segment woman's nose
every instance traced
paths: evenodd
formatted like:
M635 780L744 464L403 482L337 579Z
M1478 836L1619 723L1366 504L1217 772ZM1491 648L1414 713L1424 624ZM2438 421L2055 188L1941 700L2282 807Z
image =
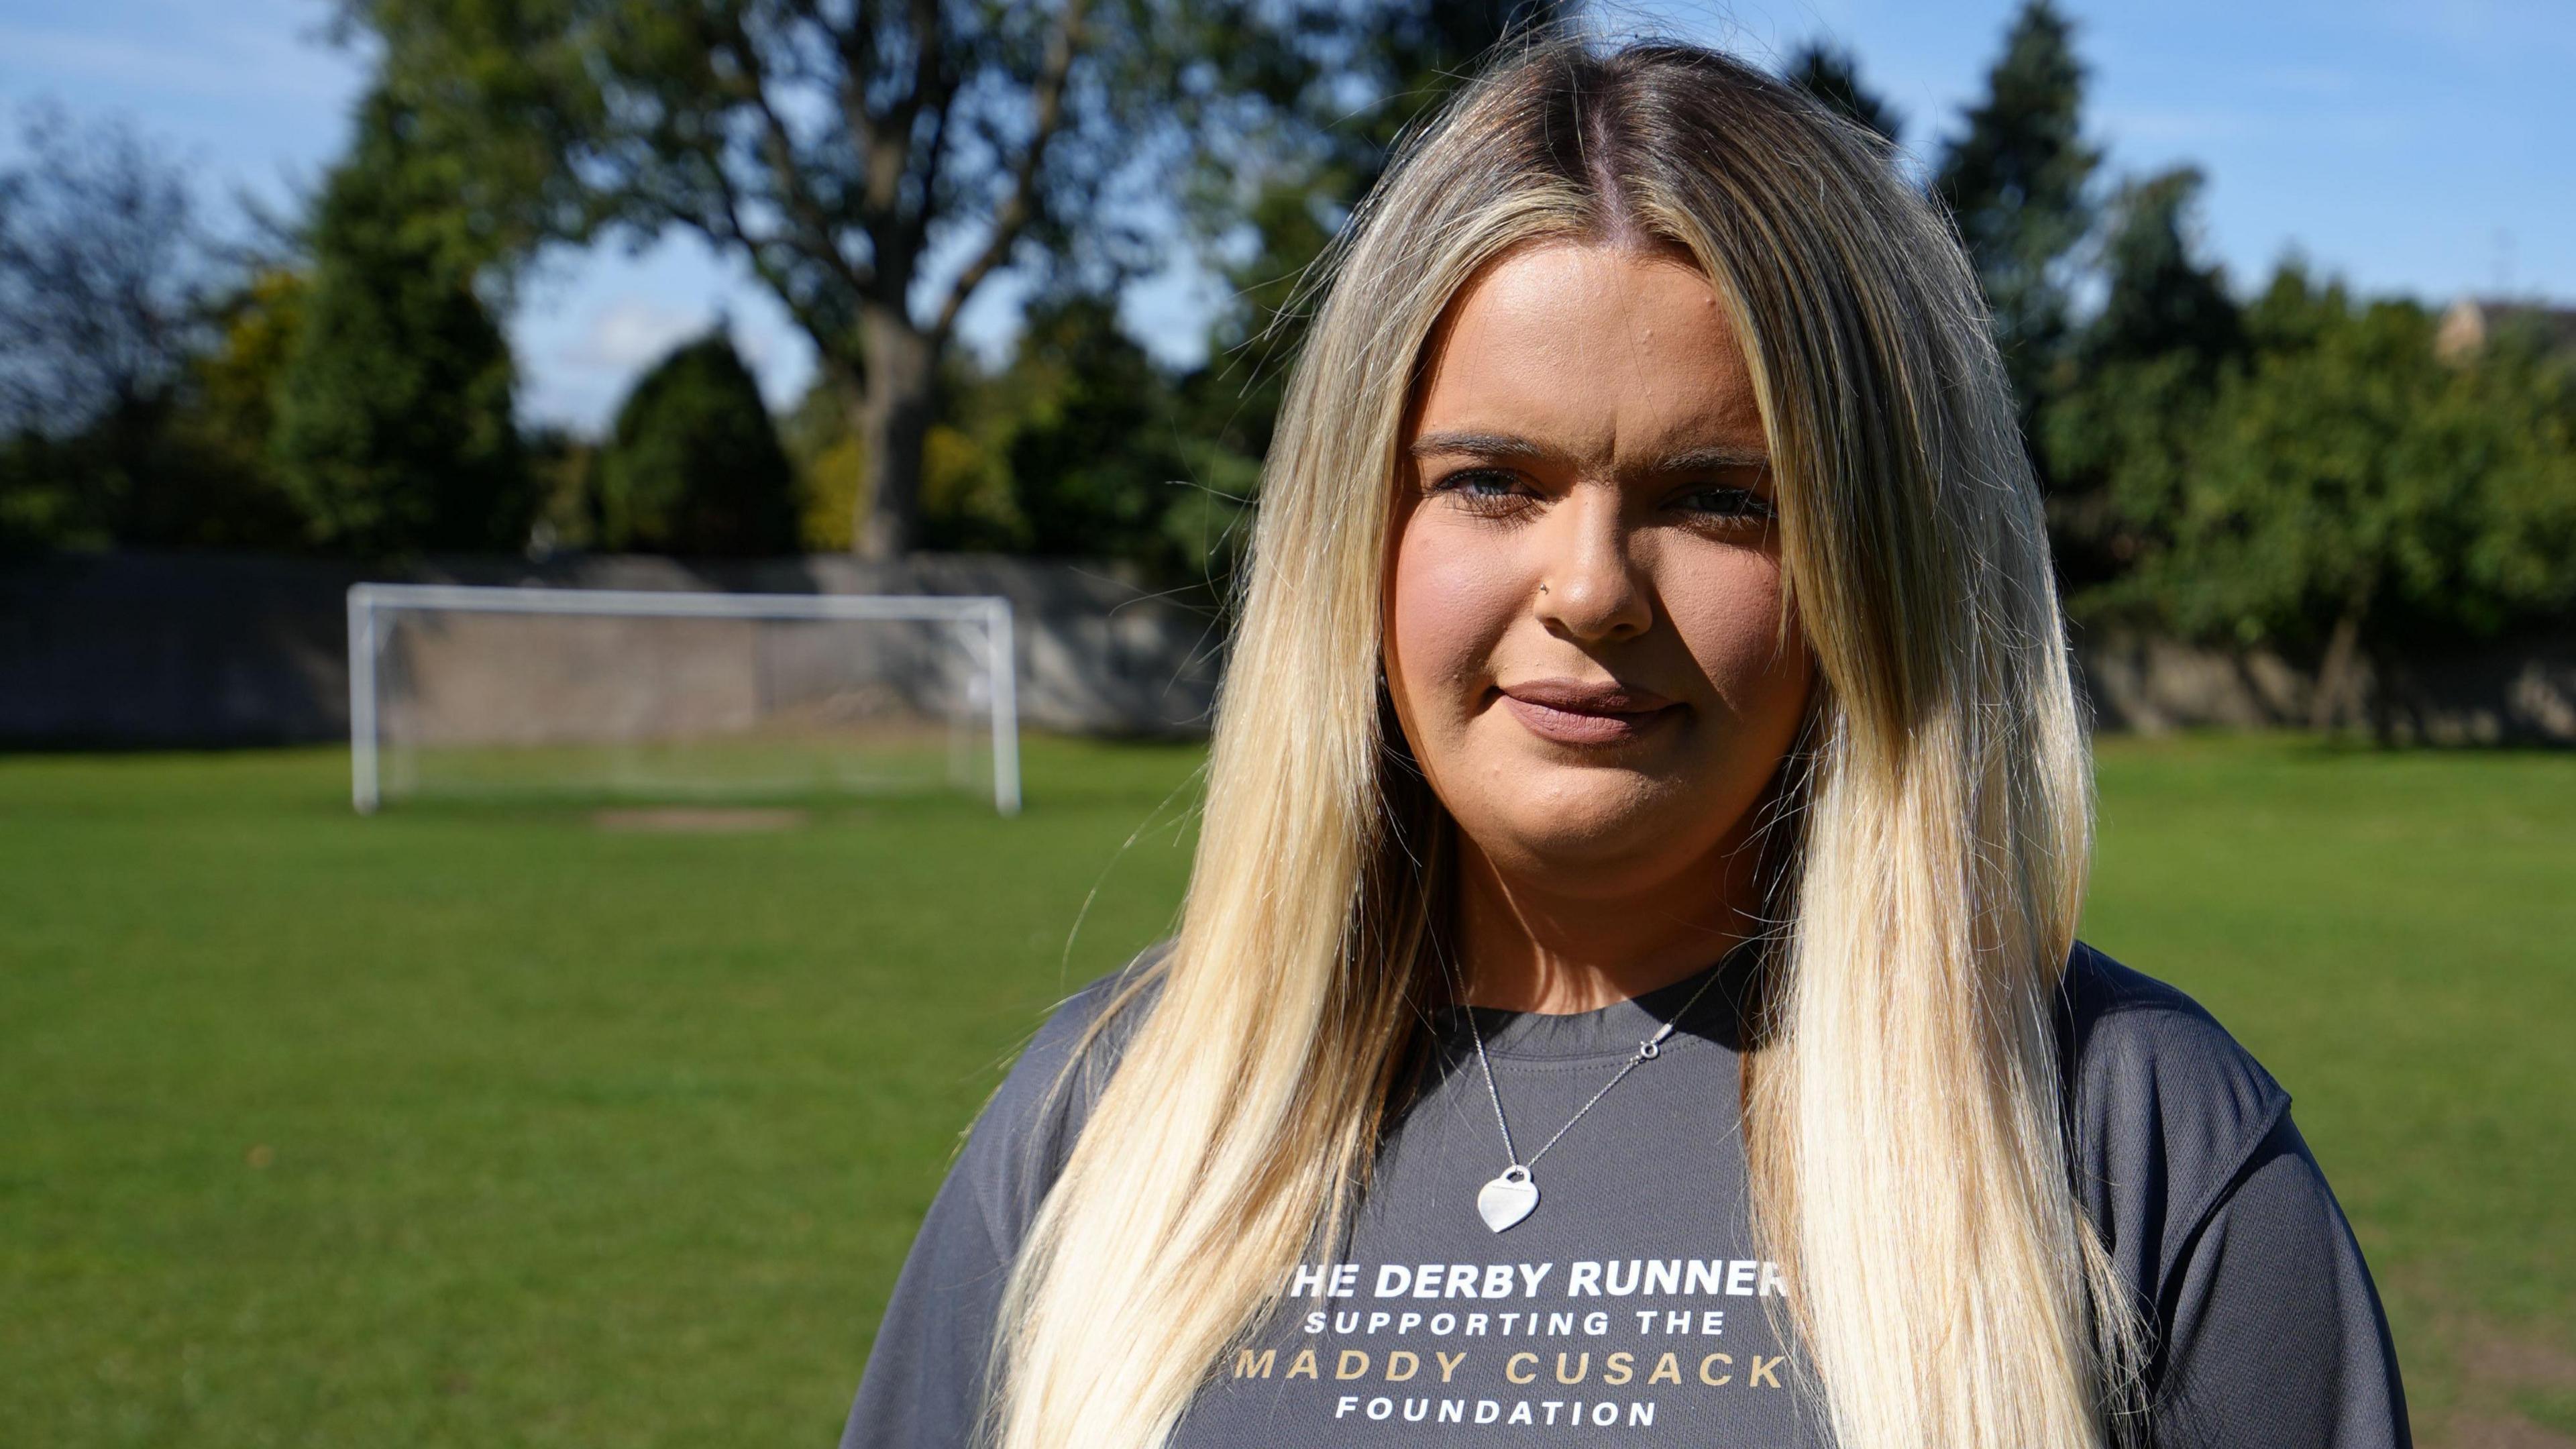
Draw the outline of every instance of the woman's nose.
M1631 637L1649 630L1653 621L1652 593L1630 553L1629 532L1621 518L1620 501L1609 488L1578 486L1549 518L1541 540L1542 560L1535 604L1539 618L1556 631L1583 640Z

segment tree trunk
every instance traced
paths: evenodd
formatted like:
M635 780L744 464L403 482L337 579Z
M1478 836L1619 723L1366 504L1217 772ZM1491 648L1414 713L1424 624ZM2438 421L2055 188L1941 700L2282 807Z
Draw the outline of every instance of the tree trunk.
M2331 728L2339 705L2357 682L2360 630L2369 604L2370 590L2366 584L2355 588L2334 626L2312 695L2309 728L2321 733Z
M869 306L862 317L866 384L856 418L869 484L857 506L861 511L853 526L854 546L861 556L879 561L900 559L915 543L926 438L935 411L936 347L900 307Z

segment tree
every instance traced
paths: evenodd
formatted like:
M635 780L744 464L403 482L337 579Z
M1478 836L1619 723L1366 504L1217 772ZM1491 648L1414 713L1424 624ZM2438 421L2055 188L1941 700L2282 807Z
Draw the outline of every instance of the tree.
M780 440L795 471L801 506L799 545L809 551L850 551L855 543L854 524L867 514L865 461L841 398L828 380L816 376L794 406L779 421Z
M32 430L57 438L77 433L111 412L140 409L165 395L203 333L203 306L214 278L184 171L123 125L76 126L58 108L38 107L21 122L24 163L0 171L0 431Z
M253 273L245 282L223 295L210 310L216 336L212 348L191 359L186 375L186 425L205 448L242 473L267 472L272 468L269 444L275 430L276 393L302 328L309 288L307 274L288 265L272 264Z
M526 546L531 555L541 557L561 552L590 550L600 544L598 464L601 448L598 442L559 425L543 425L522 431L522 446L538 503Z
M599 539L607 548L708 556L760 556L790 553L798 546L798 501L794 474L755 381L720 324L708 334L673 351L639 381L618 412L611 439L598 460Z
M490 262L492 245L459 202L447 162L421 146L417 115L390 93L379 89L361 103L352 151L332 172L310 222L311 277L299 327L278 385L274 455L284 483L303 508L316 543L365 554L427 549L519 549L538 507L513 417L515 371L507 343L477 289L477 273Z
M1172 490L1165 533L1191 561L1185 571L1205 580L1222 571L1237 547L1237 524L1254 495L1281 406L1288 365L1302 347L1319 277L1313 265L1387 166L1399 136L1453 93L1486 54L1513 36L1563 25L1580 11L1578 0L1367 0L1342 6L1335 28L1318 28L1301 44L1273 48L1264 67L1238 70L1241 95L1233 126L1215 135L1201 153L1190 194L1193 221L1229 299L1210 324L1208 364L1181 380L1184 476L1198 486Z
M2222 368L2244 350L2243 324L2219 266L2201 260L2194 208L2203 177L2186 166L2124 186L2111 204L2108 234L2099 252L2105 301L2072 338L2070 376L2039 402L2038 438L2052 484L2047 502L2058 565L2071 591L2100 585L2123 571L2141 547L2140 526L2171 514L2191 478L2190 455L2215 394Z
M1793 51L1782 67L1782 76L1823 102L1835 112L1873 132L1893 146L1901 142L1902 116L1883 99L1863 86L1859 79L1857 59L1850 50L1821 39L1812 39Z
M287 551L305 548L311 536L307 520L285 487L271 454L277 387L302 320L305 279L301 273L273 258L213 298L205 309L211 336L205 349L188 358L168 398L150 463L156 474L150 486L134 488L122 539L131 542Z
M2195 208L2206 179L2197 167L2177 167L2122 187L2109 208L2112 222L2103 250L2104 302L2077 339L2079 362L2092 367L2182 351L2208 370L2236 352L2242 340L2242 319L2218 266L2202 259Z
M299 541L302 530L260 457L274 329L263 328L285 284L265 272L239 283L240 261L202 227L185 170L121 123L76 125L54 108L30 111L21 132L26 160L0 171L0 546L15 548L105 547L110 545L279 547Z
M1225 59L1207 88L1185 200L1194 235L1235 298L1216 325L1211 364L1183 380L1169 377L1121 327L1116 301L1121 283L1150 256L1133 252L1041 253L1025 270L1036 284L1011 359L989 373L955 352L941 363L934 425L926 432L915 539L927 547L1118 555L1168 586L1203 581L1218 571L1267 444L1284 359L1298 337L1297 280L1380 170L1397 130L1444 94L1514 22L1553 18L1566 6L1370 0L1264 21L1237 9L1230 33L1211 23L1201 48ZM812 395L788 419L789 448L816 495L854 493L850 476L865 444L821 408Z
M2287 266L2246 314L2249 358L2226 367L2174 493L2128 504L2151 544L2132 577L2111 588L2112 601L2144 606L2184 636L2322 650L2312 723L2322 728L2351 696L2360 661L2394 640L2487 632L2576 604L2576 384L2565 361L2528 346L2498 349L2457 367L2439 361L2433 350L2434 318L2412 302L2355 303L2339 285L2314 286L2297 266Z
M1028 317L1016 372L1035 395L1009 438L1006 455L1014 499L1027 531L1026 546L1036 553L1129 558L1165 579L1174 572L1161 526L1172 491L1169 482L1183 473L1170 412L1171 387L1144 350L1117 326L1114 298L1079 295L1048 300Z
M2027 427L2053 383L2069 329L2065 259L2091 228L2094 209L2087 193L2100 153L2082 138L2080 112L2085 71L2072 50L2071 26L2049 0L2026 0L2007 34L2003 53L1988 73L1986 97L1966 112L1964 130L1948 140L1936 169L1932 188L1953 214L1992 307L1994 330Z
M812 340L872 472L870 517L854 531L862 551L886 557L912 546L927 431L936 417L939 365L963 310L997 272L1023 261L1121 245L1123 205L1145 195L1176 153L1175 132L1251 42L1331 9L1320 0L1058 0L1046 5L957 0L819 6L792 0L716 0L680 8L641 0L346 0L347 19L382 43L384 84L429 119L441 147L471 158L479 196L530 238L588 239L688 227L748 263Z

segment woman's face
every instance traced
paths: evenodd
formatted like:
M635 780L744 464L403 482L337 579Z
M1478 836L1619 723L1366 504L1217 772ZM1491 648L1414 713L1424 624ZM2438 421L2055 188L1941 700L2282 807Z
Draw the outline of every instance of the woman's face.
M1449 306L1404 433L1384 623L1389 688L1407 739L1430 784L1471 842L1504 876L1545 879L1555 893L1615 897L1698 870L1727 849L1793 740L1810 685L1809 655L1793 621L1780 648L1784 599L1764 430L1744 356L1706 278L1677 256L1577 243L1547 243L1516 250L1485 269Z

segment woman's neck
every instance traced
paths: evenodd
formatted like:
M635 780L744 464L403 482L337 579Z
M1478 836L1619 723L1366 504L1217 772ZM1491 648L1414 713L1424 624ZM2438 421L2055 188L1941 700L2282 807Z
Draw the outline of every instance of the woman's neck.
M1463 835L1458 844L1454 919L1467 1005L1560 1015L1595 1010L1681 980L1714 963L1757 928L1761 881L1758 854L1732 833L1709 858L1664 880L1571 891L1556 879L1508 875Z

